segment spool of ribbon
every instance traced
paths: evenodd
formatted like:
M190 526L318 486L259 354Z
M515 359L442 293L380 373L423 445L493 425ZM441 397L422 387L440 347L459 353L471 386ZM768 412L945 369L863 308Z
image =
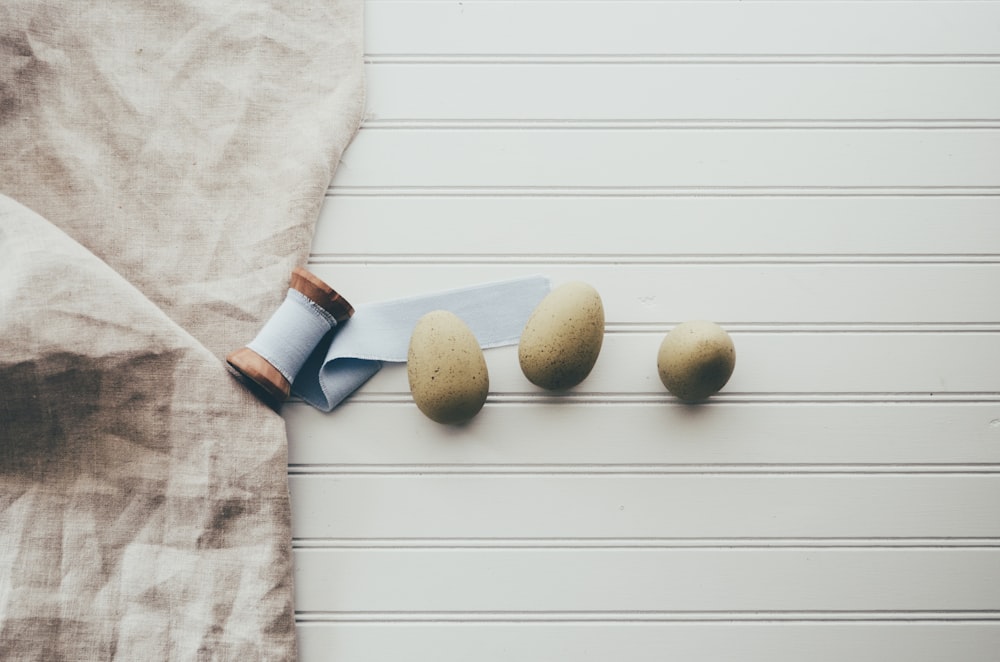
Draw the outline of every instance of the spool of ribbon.
M549 280L542 276L531 276L511 280L487 283L358 306L356 314L321 343L293 382L292 392L321 411L330 411L380 370L384 362L406 362L410 337L417 322L425 313L441 309L454 313L468 325L483 349L517 344L526 323L535 308L550 290Z
M302 268L295 268L292 273L289 289L283 302L254 339L246 346L227 355L227 363L261 389L268 399L277 405L289 397L292 384L310 355L325 336L339 324L350 318L355 313L350 303L314 274Z
M303 269L296 269L285 301L252 342L227 356L228 363L258 386L272 403L281 404L291 392L322 411L330 411L380 370L384 362L406 362L410 337L417 320L427 312L442 309L455 313L471 328L482 348L516 344L531 312L550 290L548 278L537 276L483 284L359 306L356 315L350 304L316 276Z

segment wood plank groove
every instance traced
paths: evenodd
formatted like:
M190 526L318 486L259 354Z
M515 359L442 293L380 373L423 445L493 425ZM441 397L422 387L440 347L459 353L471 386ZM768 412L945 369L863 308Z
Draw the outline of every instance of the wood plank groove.
M833 264L884 265L937 265L1000 264L1000 255L988 254L950 255L946 254L910 255L763 255L745 254L738 256L722 255L674 255L640 254L623 256L614 254L539 254L525 253L520 255L498 254L424 254L420 253L400 254L347 254L310 253L309 261L313 264L348 265L389 264L400 265L440 265L513 264L543 266L554 264L617 265L625 264L647 266L678 264L703 265L739 265L746 264L774 266L792 264L827 265Z
M425 464L331 465L289 465L289 476L304 476L318 478L331 478L339 476L394 476L417 477L440 475L451 476L576 476L655 476L688 475L711 476L740 475L762 476L779 475L850 475L854 476L939 475L1000 475L1000 463L960 464L830 464L814 465L792 464L754 464L748 463L732 465L714 464L710 465L656 464L631 465L625 464L535 464L531 465L491 464L466 464L440 465Z
M403 119L367 119L359 131L370 132L375 131L438 130L459 131L496 130L510 131L565 130L569 131L590 130L633 132L637 131L710 130L719 132L743 130L770 131L793 130L813 130L834 131L841 130L883 132L910 130L935 131L954 130L971 131L1000 129L1000 120L991 119L923 120L904 120L886 121L865 119L849 120L802 120L777 118L772 120L651 120L541 120L528 117L523 119L497 120Z
M826 549L886 549L909 548L923 549L992 548L1000 547L1000 538L962 538L950 537L928 538L878 538L776 538L756 537L734 538L564 538L557 537L525 539L521 538L346 538L309 538L299 537L292 540L293 549L440 549L563 549L567 550L586 549L618 549L622 550L651 548L660 549L682 548L689 549L758 549L787 548L805 550L817 548Z
M1000 54L952 53L858 53L824 54L792 53L778 54L729 52L721 54L701 53L608 53L586 52L551 54L510 52L495 54L431 53L371 53L363 56L366 65L620 65L658 66L663 65L726 65L730 66L763 65L793 66L798 65L870 65L911 66L916 65L947 66L994 65L1000 63Z
M490 198L556 199L561 198L586 199L668 199L672 198L693 199L719 198L728 199L764 198L768 199L799 198L812 199L849 198L943 198L1000 197L1000 186L848 186L830 185L798 186L776 185L740 186L605 186L592 185L578 187L558 186L455 186L450 185L410 186L343 186L334 181L328 191L327 196L361 197L450 198L460 197L477 199Z
M357 623L650 623L677 622L833 622L990 622L1000 620L1000 611L972 610L857 610L823 611L795 610L773 611L764 610L738 611L652 611L631 612L623 610L603 612L590 611L504 612L463 611L459 612L345 612L296 611L296 618L302 622Z
M824 405L842 407L866 405L918 407L933 404L978 404L989 405L1000 402L1000 392L933 393L917 392L889 393L885 392L805 393L784 392L738 393L725 391L711 397L710 401L696 404L701 409L739 406L756 407L764 405L777 405L788 408L795 406ZM490 393L489 400L491 407L521 406L538 407L584 405L589 407L622 406L652 406L664 409L690 410L691 405L681 402L664 392L649 391L636 393L575 393L551 395L543 393ZM401 391L371 392L361 390L350 396L352 402L369 405L409 405L413 402L409 394ZM302 402L293 397L288 402L293 406Z

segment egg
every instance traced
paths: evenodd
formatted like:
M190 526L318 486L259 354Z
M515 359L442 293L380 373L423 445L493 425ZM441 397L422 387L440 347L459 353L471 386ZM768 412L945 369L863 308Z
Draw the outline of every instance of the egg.
M597 361L603 342L605 319L603 304L599 293L589 284L573 281L555 288L538 304L527 321L520 338L518 352L520 367L526 378L535 385L551 390L567 389L577 385L587 377Z
M706 399L723 388L733 373L735 365L735 347L729 334L717 324L709 321L689 321L678 325L665 336L659 348L657 363L660 379L669 392L684 401L697 401Z
M482 349L470 328L454 313L442 309L424 314L413 329L408 349L407 372L412 397L419 410L435 422L445 424L462 423L474 417L484 405L489 387L488 371Z

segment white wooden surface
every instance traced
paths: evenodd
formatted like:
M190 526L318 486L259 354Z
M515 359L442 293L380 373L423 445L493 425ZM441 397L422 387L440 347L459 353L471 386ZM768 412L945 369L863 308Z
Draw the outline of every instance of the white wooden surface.
M608 320L605 348L591 377L568 395L548 396L521 377L513 348L487 351L492 393L484 411L466 428L441 427L422 417L410 400L403 366L390 366L329 416L294 402L287 405L299 630L302 661L421 660L996 660L1000 658L1000 2L780 2L367 0L368 116L333 182L318 227L310 266L356 304L531 273L589 281L603 294ZM737 347L737 371L724 392L704 406L682 406L666 395L655 373L655 348L673 323L710 318L730 328Z

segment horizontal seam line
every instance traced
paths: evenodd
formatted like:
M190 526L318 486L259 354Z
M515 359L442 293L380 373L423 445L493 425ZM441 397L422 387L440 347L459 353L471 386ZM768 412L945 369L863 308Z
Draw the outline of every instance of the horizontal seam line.
M940 336L963 335L992 335L1000 333L1000 322L980 322L958 323L941 322L933 323L893 322L851 323L761 323L730 321L718 321L719 325L723 326L730 334L739 335L832 336L936 335ZM676 319L653 322L606 322L604 332L606 336L630 336L663 334L685 320ZM558 396L567 398L589 395L586 393L565 393ZM961 392L935 394L939 397L964 394ZM964 392L965 395L982 393L993 395L993 391L979 392ZM847 395L835 394L815 393L815 395ZM615 396L623 395L615 392ZM795 396L810 394L802 393Z
M805 187L769 186L747 187L623 187L590 186L572 187L473 186L353 185L349 186L333 184L328 189L327 196L378 197L508 197L541 198L567 197L582 198L604 197L611 198L654 198L669 197L702 198L764 197L777 198L832 197L885 197L904 198L927 197L1000 197L1000 186L978 187L851 187L821 186Z
M431 130L516 130L520 131L597 129L615 131L711 129L717 131L751 129L761 131L793 129L877 131L891 131L919 129L924 131L947 130L968 130L972 131L1000 129L1000 120L881 121L875 120L806 120L764 121L742 120L698 121L672 121L638 120L634 121L564 120L390 120L369 119L361 123L360 131L385 131L414 129Z
M420 264L428 263L469 264L576 264L617 265L623 263L645 266L668 265L744 265L787 265L792 264L815 265L942 265L946 266L965 265L1000 265L1000 255L917 255L889 257L882 255L847 255L841 256L819 255L720 255L715 257L703 256L657 256L625 254L586 255L550 254L429 254L361 253L353 254L316 252L310 255L309 262L316 264L353 264L357 263Z
M413 122L396 125L374 123L370 121L361 125L358 130L370 132L380 131L467 132L471 131L494 132L591 131L609 132L638 131L654 132L709 131L716 133L723 131L763 132L780 130L801 132L814 131L860 131L868 132L919 131L923 134L935 131L968 132L1000 130L1000 121L990 124L958 126L958 122L945 126L919 125L897 126L841 125L833 123L817 124L812 126L787 124L783 126L755 125L750 123L721 125L706 124L694 125L652 123L642 126L630 126L609 123L600 125L596 123L563 124L482 122L471 123L451 122Z
M743 394L721 393L714 396L708 402L700 404L701 408L744 403L781 403L785 404L802 403L918 403L922 404L941 403L991 403L1000 402L1000 393L990 391L979 393L948 393L920 396L909 394L856 393L852 394L789 393L777 394ZM648 403L653 402L682 407L691 406L676 401L668 393L570 393L553 395L548 393L504 393L490 392L489 397L492 404L515 403L547 403L552 401L584 403ZM409 392L397 391L387 391L380 393L357 393L352 396L352 401L399 401L412 404L412 396Z
M361 622L381 621L416 622L440 621L463 622L583 622L606 621L612 622L669 621L819 621L842 622L846 620L865 621L1000 621L1000 612L993 610L881 611L821 611L801 610L771 611L767 610L741 611L614 611L568 612L549 611L491 612L460 611L456 612L336 612L296 610L296 621L322 622L326 621Z
M746 124L753 125L782 125L789 122L794 125L833 124L884 124L888 125L903 124L933 125L942 124L1000 124L1000 117L716 117L589 117L458 117L385 117L377 115L368 115L362 122L382 125L439 123L458 124L538 124L542 125L579 124L643 125L648 124L685 125L689 124L720 125Z
M888 405L907 407L933 408L938 407L995 407L1000 401L999 397L984 399L908 400L860 400L798 399L793 400L747 399L727 402L725 406L803 406L837 408L848 406L870 408L884 408ZM686 407L680 403L673 402L668 399L636 398L619 397L602 401L590 398L571 400L562 399L561 406L570 407L595 406L618 407L622 406L629 407L646 406L654 402L659 406ZM394 397L383 398L361 394L352 396L351 403L360 406L392 406L413 407L412 396L406 397L400 394ZM501 396L491 395L492 401L491 406L551 407L554 399L543 396L536 398L505 398L498 401ZM294 396L285 403L290 407L303 407L310 406L304 401Z
M797 539L738 538L702 539L634 539L624 538L590 539L557 538L549 539L459 539L348 539L297 537L292 539L292 549L307 550L359 549L441 549L445 550L474 549L497 551L508 549L552 549L585 550L593 549L642 550L648 549L667 550L699 549L703 550L818 549L843 550L871 549L934 550L993 549L1000 548L1000 539L920 539Z
M985 66L1000 64L1000 54L988 53L940 53L936 54L898 53L841 53L837 54L783 53L727 53L721 54L687 53L534 53L441 53L369 52L363 54L362 58L365 65L426 65L430 64L449 65L584 65L597 64L612 65L643 64L654 65L665 64L688 65L718 64L737 65L794 65L801 64L824 65L854 65L901 66L926 64L930 65Z
M834 471L812 470L787 471L769 470L715 471L711 470L693 471L643 470L547 470L541 470L443 469L386 470L345 469L334 470L315 469L307 471L289 470L288 477L375 476L416 477L433 476L537 476L542 477L565 476L669 476L674 475L709 476L787 476L794 477L817 476L838 476L848 478L862 476L900 477L917 476L1000 476L1000 469L982 470L956 470L952 471L938 470L854 470Z
M374 189L389 188L397 190L420 190L432 188L447 188L481 190L530 190L534 191L561 190L594 190L633 191L654 190L705 191L729 191L787 190L802 191L823 190L850 191L944 190L977 191L983 190L996 191L1000 190L1000 185L977 186L917 185L888 186L864 185L779 185L713 186L705 185L679 186L634 186L628 185L612 186L588 185L566 186L534 186L502 185L488 186L466 185L443 186L415 185L362 185L340 186L340 188Z

